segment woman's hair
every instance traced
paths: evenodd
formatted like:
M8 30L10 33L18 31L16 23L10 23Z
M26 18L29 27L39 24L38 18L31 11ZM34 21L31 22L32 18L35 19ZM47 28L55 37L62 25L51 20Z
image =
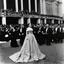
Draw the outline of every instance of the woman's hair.
M28 27L26 31L26 34L32 33L33 31L33 29L29 27Z
M26 34L33 33L33 31L27 31Z

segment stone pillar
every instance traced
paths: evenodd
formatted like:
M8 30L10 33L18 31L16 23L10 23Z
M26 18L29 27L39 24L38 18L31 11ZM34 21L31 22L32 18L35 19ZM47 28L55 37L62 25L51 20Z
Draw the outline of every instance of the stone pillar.
M31 0L28 0L29 8L29 12L31 12Z
M42 4L42 0L40 0L40 14L42 14L43 8Z
M58 24L60 24L60 20L58 20Z
M23 11L23 0L21 0L21 11Z
M22 16L19 23L21 24L24 24L24 18Z
M2 25L6 25L6 17L4 15L2 18Z
M35 0L35 12L37 12L37 0Z
M59 2L58 10L59 14L59 16L62 16L62 4L63 3Z
M7 9L7 5L5 4L7 4L6 1L7 0L3 0L4 8L5 11Z
M61 20L61 24L63 24L63 20Z
M54 24L54 19L52 19L52 24Z
M18 12L18 0L15 0L15 2L16 12Z
M42 1L42 5L43 9L42 7L42 13L45 14L46 14L46 4L45 0Z
M45 17L44 20L45 25L47 22Z
M18 21L18 24L22 24L20 22L20 18Z
M2 18L2 25L4 25L5 24L6 26L6 16L3 15ZM4 8L4 10L7 10L7 5L5 4L7 4L6 1L7 0L3 0Z
M41 22L40 17L37 21L37 24L40 24L40 20Z
M53 3L52 1L52 14L54 15L58 15L58 5L55 0Z
M27 20L27 24L31 23L31 19L29 17Z
M58 7L58 15L61 16L62 16L62 0L56 0Z

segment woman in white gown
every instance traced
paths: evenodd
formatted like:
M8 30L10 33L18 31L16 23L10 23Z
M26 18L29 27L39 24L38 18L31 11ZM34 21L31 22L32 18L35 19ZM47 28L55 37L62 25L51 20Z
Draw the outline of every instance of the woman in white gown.
M29 27L28 27L26 31L26 36L22 47L20 51L17 52L10 56L9 57L10 59L17 63L18 62L30 62L36 60L34 61L38 61L40 59L46 58L44 57L47 56L42 53L41 52L38 46L37 40L36 39L34 35L33 34L33 29Z

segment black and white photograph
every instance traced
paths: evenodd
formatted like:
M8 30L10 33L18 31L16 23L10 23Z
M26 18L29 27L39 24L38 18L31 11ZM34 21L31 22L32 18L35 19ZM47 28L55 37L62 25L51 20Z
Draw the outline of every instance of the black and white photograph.
M0 0L0 64L64 64L64 0Z

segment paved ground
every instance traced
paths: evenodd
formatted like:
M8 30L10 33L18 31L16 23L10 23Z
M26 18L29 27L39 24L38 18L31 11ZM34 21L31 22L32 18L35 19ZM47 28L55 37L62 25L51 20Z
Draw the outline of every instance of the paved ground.
M45 45L39 46L40 49L42 53L44 53L46 56L46 58L37 62L25 63L15 63L11 60L9 58L10 55L20 50L21 48L22 47L14 48L2 48L0 45L0 64L64 64L64 43L61 43L57 44L52 44L51 46L47 46Z

